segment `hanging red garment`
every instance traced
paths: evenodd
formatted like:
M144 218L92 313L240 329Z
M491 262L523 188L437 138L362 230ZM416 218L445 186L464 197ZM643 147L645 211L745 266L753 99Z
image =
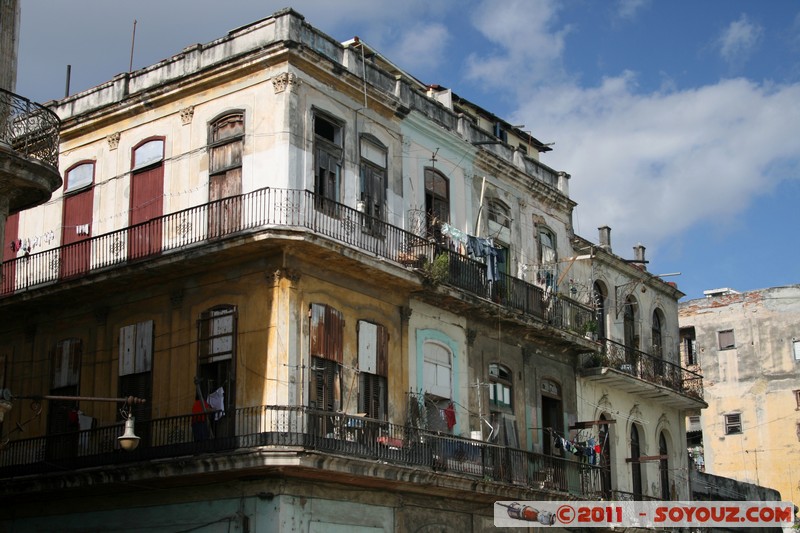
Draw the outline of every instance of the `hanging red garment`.
M449 431L455 426L456 422L456 417L454 405L451 401L448 406L444 411L445 418Z

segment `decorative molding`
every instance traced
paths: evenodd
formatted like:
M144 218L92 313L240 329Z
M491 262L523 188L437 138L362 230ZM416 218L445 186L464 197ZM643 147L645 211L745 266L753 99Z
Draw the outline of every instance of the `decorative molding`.
M121 133L117 132L106 137L107 143L108 141L109 150L116 150L119 144Z
M301 276L299 272L295 270L287 268L279 268L272 272L271 279L268 273L268 279L270 279L274 285L278 285L283 280L288 280L291 286L293 286L299 282Z
M296 74L285 72L287 73L282 73L272 78L273 86L275 94L284 92L287 88L291 90L297 83Z
M183 125L187 125L191 124L193 118L194 110L194 106L188 106L180 111L180 115L181 121Z

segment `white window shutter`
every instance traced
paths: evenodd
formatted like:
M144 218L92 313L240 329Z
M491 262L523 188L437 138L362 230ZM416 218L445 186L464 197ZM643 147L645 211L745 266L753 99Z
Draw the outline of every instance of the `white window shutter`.
M130 325L120 328L119 372L119 376L124 376L134 373L136 342L136 325Z
M377 325L364 321L359 321L358 342L359 370L365 372L373 374L377 373Z

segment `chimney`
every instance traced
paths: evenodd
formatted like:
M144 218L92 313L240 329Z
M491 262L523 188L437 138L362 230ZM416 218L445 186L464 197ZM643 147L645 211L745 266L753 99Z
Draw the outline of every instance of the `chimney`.
M608 226L603 226L598 228L599 232L599 240L600 248L610 253L611 253L611 245L610 236L611 228Z
M645 258L645 252L646 248L640 243L633 247L634 253L634 258L633 263L640 264L643 268L647 262Z

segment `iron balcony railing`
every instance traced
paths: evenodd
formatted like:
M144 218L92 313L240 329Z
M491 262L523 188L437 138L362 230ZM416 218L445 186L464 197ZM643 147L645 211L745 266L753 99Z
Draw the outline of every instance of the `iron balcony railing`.
M0 144L10 147L20 155L31 159L35 159L54 168L58 169L59 137L60 121L57 115L50 110L25 98L0 88Z
M591 318L591 310L572 300L558 296L527 282L499 272L495 279L489 278L486 264L444 248L427 238L401 229L348 207L303 190L265 188L238 196L230 197L193 207L121 229L37 253L30 253L3 263L2 296L156 258L163 255L259 231L274 229L304 229L376 256L417 269L435 283L447 284L512 309L538 318L562 329L580 332L583 324Z
M141 439L135 451L127 452L120 449L117 440L122 431L122 423L99 428L10 441L0 448L0 478L4 478L173 458L202 453L216 453L255 448L310 450L323 453L381 461L407 467L421 467L500 483L511 484L583 499L597 499L601 494L602 467L488 443L362 417L315 410L298 406L257 406L237 409L214 421L216 416L210 415L198 421L198 415L186 415L135 422L136 432ZM205 425L205 431L199 431L195 424Z
M606 339L601 341L603 345L603 352L589 355L584 362L584 367L589 368L609 367L629 374L643 380L663 386L680 393L702 400L703 396L702 375L663 359L658 348L654 347L655 355L649 354L639 350L611 340Z

